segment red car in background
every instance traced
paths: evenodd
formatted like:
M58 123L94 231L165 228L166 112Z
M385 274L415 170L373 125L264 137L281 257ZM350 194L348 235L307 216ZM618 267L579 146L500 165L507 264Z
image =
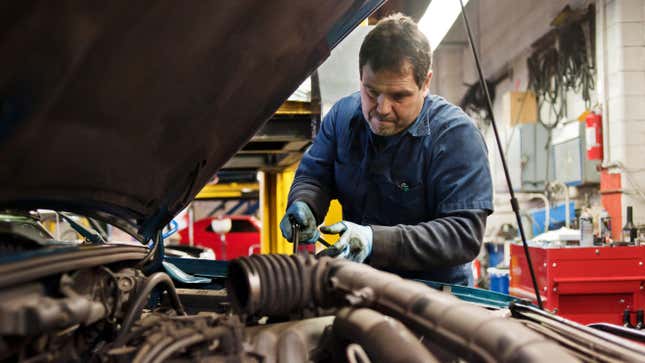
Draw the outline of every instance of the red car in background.
M257 219L251 216L241 215L233 215L225 217L231 220L231 228L229 232L223 235L216 233L212 228L212 220L223 219L220 217L208 217L194 222L193 226L193 237L194 245L211 248L214 252L217 260L230 260L238 257L245 256L260 252L261 235L260 237L261 223ZM190 244L189 239L189 231L187 227L177 231L180 235L180 244L186 245Z

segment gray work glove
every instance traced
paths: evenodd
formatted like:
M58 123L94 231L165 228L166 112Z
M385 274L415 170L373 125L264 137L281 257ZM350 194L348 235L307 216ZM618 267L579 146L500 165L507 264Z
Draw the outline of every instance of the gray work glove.
M340 234L340 239L331 248L337 249L340 253L335 257L341 257L352 261L361 263L365 261L372 251L373 239L373 232L371 227L359 225L351 222L343 221L329 226L321 226L320 231L326 234Z
M307 204L301 201L296 201L290 205L280 223L280 227L282 234L288 241L293 242L292 229L292 222L298 223L300 227L299 243L311 244L316 242L320 235L320 233L317 229L317 224L314 216L311 210Z

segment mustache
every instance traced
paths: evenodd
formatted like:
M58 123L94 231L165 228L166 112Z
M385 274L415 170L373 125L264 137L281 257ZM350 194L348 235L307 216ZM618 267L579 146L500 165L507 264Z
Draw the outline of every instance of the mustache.
M369 113L370 118L374 118L381 122L394 122L396 119L392 117L388 117L384 115L379 114L376 112L370 112L370 115Z

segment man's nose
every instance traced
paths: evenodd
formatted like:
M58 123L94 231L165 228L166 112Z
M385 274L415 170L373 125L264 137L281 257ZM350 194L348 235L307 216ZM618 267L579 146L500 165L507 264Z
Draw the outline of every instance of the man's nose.
M391 111L391 103L389 99L384 95L381 94L377 99L377 110L378 114L383 115L388 115Z

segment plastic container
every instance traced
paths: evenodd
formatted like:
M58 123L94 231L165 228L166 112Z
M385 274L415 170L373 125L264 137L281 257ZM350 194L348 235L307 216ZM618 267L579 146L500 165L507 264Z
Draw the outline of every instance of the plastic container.
M490 284L490 290L501 293L508 294L509 290L510 277L509 269L504 269L492 267L487 268Z
M504 262L504 245L497 243L485 243L485 247L488 254L488 267L495 267L499 264Z
M581 232L580 242L580 246L589 247L593 246L593 221L591 216L586 210L579 219L580 230Z

